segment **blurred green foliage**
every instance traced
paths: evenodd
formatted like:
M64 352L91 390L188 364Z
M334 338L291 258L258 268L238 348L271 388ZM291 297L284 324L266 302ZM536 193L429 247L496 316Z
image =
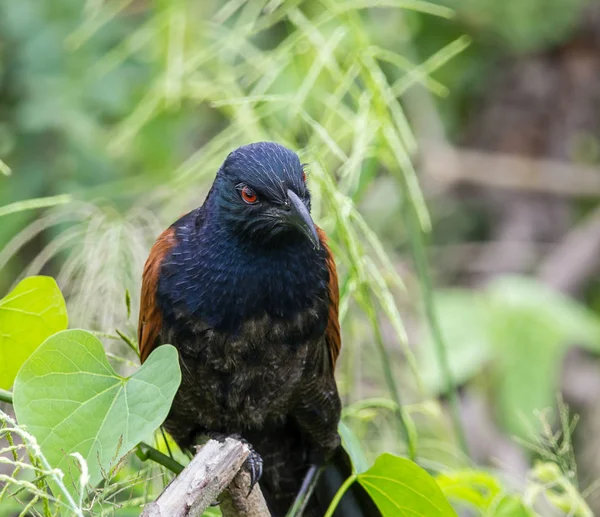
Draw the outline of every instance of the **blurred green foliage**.
M439 292L436 299L442 328L448 348L453 377L458 384L464 384L477 376L484 376L497 397L499 419L507 431L523 439L538 434L542 424L536 410L553 406L556 394L560 389L560 372L563 359L569 346L581 346L600 354L600 317L582 305L552 290L543 284L526 278L505 277L494 282L485 291L453 290ZM446 390L430 338L427 334L420 350L420 369L427 387L433 393L438 394Z
M475 30L480 36L497 45L507 53L525 54L546 49L565 40L578 27L584 7L588 4L587 0L523 0L516 2L500 2L493 0L445 0L444 3L456 9L458 16L471 30Z

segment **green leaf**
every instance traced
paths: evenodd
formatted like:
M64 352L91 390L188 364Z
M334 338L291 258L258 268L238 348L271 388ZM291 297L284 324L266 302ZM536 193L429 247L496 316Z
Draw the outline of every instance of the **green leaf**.
M511 432L526 440L541 428L541 422L535 411L554 406L555 397L560 388L560 370L563 358L569 346L578 344L597 351L600 347L600 321L597 316L573 300L534 280L508 276L494 282L489 288L488 295L489 305L490 339L497 356L495 363L500 415L502 423Z
M456 517L456 514L446 499L437 483L426 471L410 460L385 453L378 457L373 466L366 472L358 475L358 481L372 497L384 517L415 517L419 516L428 517Z
M541 429L541 421L536 415L536 411L553 406L556 394L559 390L560 366L566 350L561 332L555 323L544 318L537 311L505 307L501 307L502 315L498 315L494 332L493 341L498 351L499 358L495 364L498 393L498 407L502 423L508 430L522 438L527 438Z
M10 168L5 162L0 159L0 174L2 174L6 176L10 176L12 173L12 172Z
M600 352L600 317L580 303L550 288L546 285L530 278L511 276L506 276L492 283L489 289L489 297L494 305L500 305L517 310L527 310L535 313L553 324L561 334L566 346L573 342L586 347L592 351Z
M488 313L484 298L481 294L466 290L456 289L437 291L434 298L440 327L448 352L448 359L453 381L458 385L465 383L481 371L487 362L491 360L493 355L488 335ZM442 372L430 331L427 329L424 334L424 340L419 350L419 370L428 393L438 395L446 391L448 386Z
M436 476L436 480L444 495L451 501L458 503L468 504L476 509L483 510L487 510L496 498L500 495L502 488L500 484L496 478L490 474L482 471L472 470L458 470L456 471L450 471Z
M7 389L11 387L19 369L26 360L40 345L43 341L56 332L66 329L68 322L67 313L64 299L54 279L46 276L34 276L22 280L13 291L0 300L0 388Z
M532 509L525 505L519 496L513 495L505 495L499 502L492 513L489 513L490 517L536 517L537 515Z
M528 278L506 276L495 281L482 293L457 290L442 291L435 295L441 330L448 348L448 355L454 381L460 384L481 373L486 365L490 365L495 375L491 378L496 389L500 421L509 432L525 439L540 429L541 423L536 411L554 405L559 386L560 367L568 347L576 343L594 352L600 352L600 318L584 306L539 282ZM419 353L420 369L425 384L434 395L443 392L446 388L430 338L426 335Z
M340 421L338 428L339 433L341 437L343 445L351 459L353 467L356 472L365 472L368 468L368 463L361 445L360 441L354 432L342 421Z
M79 471L70 453L79 452L88 463L91 486L101 481L103 472L109 472L119 459L143 439L151 434L165 420L181 378L176 348L168 345L158 347L141 367L131 377L125 378L118 376L108 361L101 342L91 333L81 330L67 330L56 334L45 341L26 361L16 378L14 390L14 406L18 421L34 435L51 465L61 469L65 475L65 485L71 490L76 490Z

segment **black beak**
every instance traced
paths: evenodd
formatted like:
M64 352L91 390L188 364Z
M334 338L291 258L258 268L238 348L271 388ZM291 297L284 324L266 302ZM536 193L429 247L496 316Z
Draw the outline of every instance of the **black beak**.
M289 207L285 217L286 222L292 226L300 230L310 241L316 250L320 248L320 240L315 225L307 208L300 198L291 190L287 190L287 194L289 202Z

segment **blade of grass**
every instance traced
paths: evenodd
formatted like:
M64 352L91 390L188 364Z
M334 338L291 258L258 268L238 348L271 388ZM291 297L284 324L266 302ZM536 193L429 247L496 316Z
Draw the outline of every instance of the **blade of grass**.
M13 203L0 207L0 217L11 214L28 210L51 207L71 202L74 199L69 195L59 195L57 196L45 197L30 199Z

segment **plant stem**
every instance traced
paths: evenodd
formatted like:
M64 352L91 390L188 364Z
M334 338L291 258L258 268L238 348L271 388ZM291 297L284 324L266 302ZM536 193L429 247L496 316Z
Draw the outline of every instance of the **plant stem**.
M406 441L409 457L412 461L416 461L416 446L414 433L411 433L410 427L406 419L406 416L402 409L401 399L391 367L392 362L386 349L374 308L374 301L367 289L361 288L361 294L364 300L363 309L370 321L374 334L376 345L380 353L383 371L387 386L393 401L396 405L396 410L401 437Z
M332 517L335 510L338 505L340 500L351 485L355 482L357 478L357 474L354 474L348 478L342 485L338 490L330 504L326 513L324 517Z
M137 454L144 462L149 459L163 466L176 474L178 474L182 472L184 468L180 463L166 455L144 442L142 442L138 445Z
M11 404L13 403L13 396L12 392L8 391L9 390L0 389L0 402L3 402Z
M118 335L127 345L136 355L139 359L140 353L138 348L129 337L122 332L118 329L114 329Z
M454 381L448 358L447 351L441 331L435 305L432 284L428 269L426 252L422 229L418 218L418 214L409 196L405 196L407 208L412 248L415 265L421 286L424 306L432 337L435 344L436 352L442 374L444 378L450 405L450 411L455 433L461 447L466 456L469 457L469 452L464 429L460 414L460 405L458 391Z

